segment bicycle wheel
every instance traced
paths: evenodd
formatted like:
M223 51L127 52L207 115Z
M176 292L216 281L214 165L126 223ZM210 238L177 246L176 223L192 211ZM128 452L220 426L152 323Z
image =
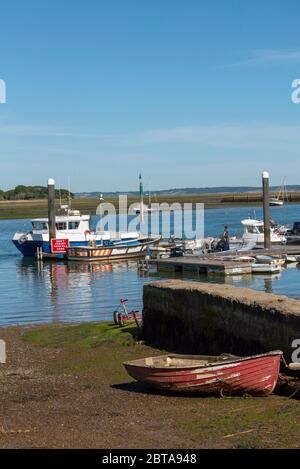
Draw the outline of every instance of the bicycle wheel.
M115 325L119 325L119 321L118 316L119 318L119 313L118 311L114 311L113 316L113 318Z

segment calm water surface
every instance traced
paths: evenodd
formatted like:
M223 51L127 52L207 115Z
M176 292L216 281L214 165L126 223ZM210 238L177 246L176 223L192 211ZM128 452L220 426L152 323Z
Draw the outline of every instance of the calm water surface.
M142 290L144 283L161 278L171 277L156 272L144 274L138 272L134 261L109 265L95 264L90 265L77 263L51 262L38 263L34 260L23 258L10 241L15 231L30 228L29 220L0 220L0 296L1 300L0 325L26 324L63 321L74 322L104 319L111 319L113 310L117 307L120 298L125 297L129 299L129 306L135 309L142 309ZM264 291L283 294L300 299L300 270L294 267L274 276L247 276L223 278L215 277L211 281L249 287ZM258 218L262 217L261 208L230 208L209 210L205 212L205 234L216 236L222 232L224 224L228 224L232 235L241 233L240 221L255 212ZM296 220L300 220L300 205L290 205L283 207L271 209L271 216L281 224L291 224ZM204 281L208 280L206 276L174 274L173 277Z

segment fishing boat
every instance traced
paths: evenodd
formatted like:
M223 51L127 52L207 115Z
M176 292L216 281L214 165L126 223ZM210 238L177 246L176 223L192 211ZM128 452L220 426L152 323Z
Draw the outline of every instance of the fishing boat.
M273 351L263 354L245 357L240 357L224 355L220 356L193 356L172 354L129 361L123 364L129 375L133 378L154 388L167 391L186 392L202 394L227 395L242 395L247 394L255 396L266 396L272 393L276 385L279 372L280 362L283 355L282 351Z
M139 238L139 232L125 232L97 231L92 230L90 224L90 215L81 215L80 211L71 209L68 205L62 205L55 219L56 223L56 238L59 240L66 240L69 247L79 247L88 246L92 243L100 243L107 242L112 240L116 243L120 242L130 244ZM28 232L16 232L12 240L18 250L26 257L35 257L39 248L45 253L51 253L51 244L49 241L49 223L48 218L31 219L31 230Z
M161 238L159 237L141 237L129 243L127 242L122 242L108 241L101 244L92 243L94 245L83 247L75 247L67 248L66 253L67 259L71 261L82 261L86 262L97 261L103 261L110 262L116 260L127 260L141 258L146 256L148 249L157 246Z
M253 242L257 245L264 245L264 223L265 222L249 218L241 221L244 228L244 232L242 238L242 239L245 244ZM286 236L282 235L279 229L271 227L270 230L270 237L272 245L279 244L286 244Z

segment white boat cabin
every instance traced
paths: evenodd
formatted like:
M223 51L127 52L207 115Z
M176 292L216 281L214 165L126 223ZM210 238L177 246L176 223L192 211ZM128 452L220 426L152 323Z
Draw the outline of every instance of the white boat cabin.
M244 243L248 243L253 242L257 244L264 244L264 222L259 220L251 219L246 219L241 222L244 228L244 233L242 238ZM286 238L281 234L279 230L275 228L271 228L271 244L286 244Z

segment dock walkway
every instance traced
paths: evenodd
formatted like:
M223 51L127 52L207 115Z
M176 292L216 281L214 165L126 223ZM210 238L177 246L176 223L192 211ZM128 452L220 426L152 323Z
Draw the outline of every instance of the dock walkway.
M157 269L162 271L169 270L176 272L192 271L198 273L233 275L252 274L252 269L251 264L233 259L236 256L252 256L254 257L258 255L280 256L289 255L300 255L300 245L298 246L282 246L274 247L270 250L264 249L258 249L250 251L237 252L215 253L208 254L204 256L187 256L155 259L150 261L150 264L157 266Z

